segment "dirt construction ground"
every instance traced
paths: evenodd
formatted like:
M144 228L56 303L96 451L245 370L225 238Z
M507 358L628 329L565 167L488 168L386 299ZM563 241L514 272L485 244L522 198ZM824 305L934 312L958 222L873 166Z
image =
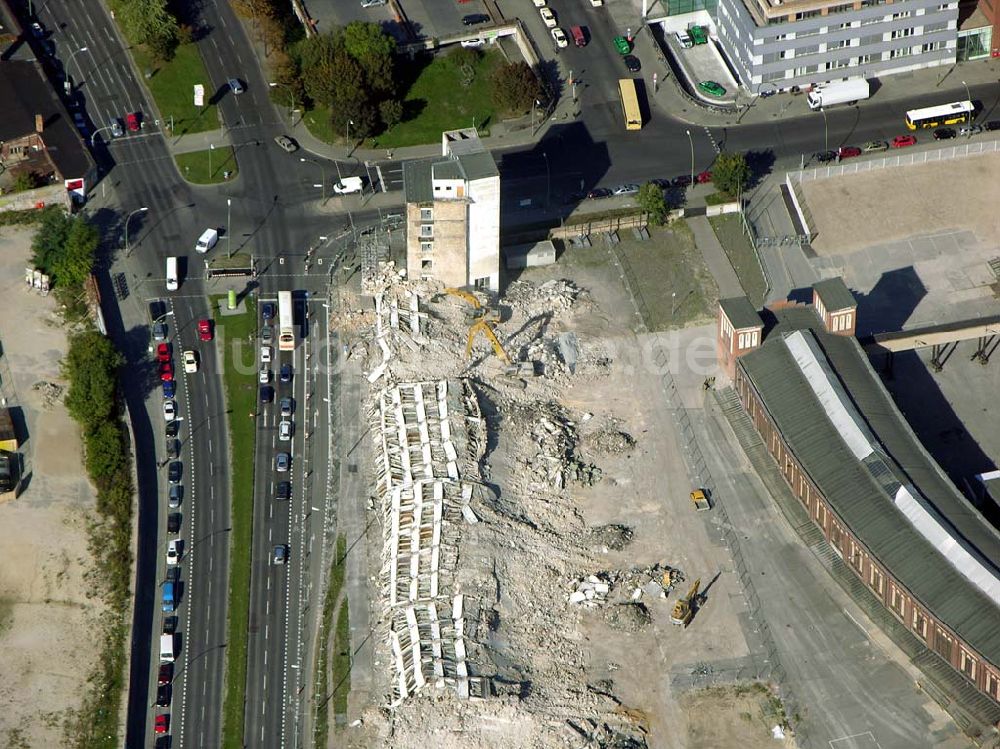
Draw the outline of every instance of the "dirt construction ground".
M801 183L812 218L810 229L818 235L812 245L818 255L845 254L870 246L932 232L960 229L971 231L983 242L995 244L1000 236L1000 212L997 207L1000 197L1000 152L899 168L877 169L859 174Z
M77 708L92 666L87 654L96 651L96 643L89 640L90 625L101 613L89 593L94 582L85 578L89 558L85 524L94 507L94 494L84 475L78 430L59 400L45 397L56 391L36 387L43 382L64 386L59 365L67 347L66 333L56 312L56 300L25 288L23 280L30 253L31 231L4 229L0 236L0 295L6 302L0 329L2 352L0 359L0 390L7 406L21 409L27 434L20 434L28 484L17 499L0 504L0 659L0 745L8 749L67 746L66 722L73 709Z

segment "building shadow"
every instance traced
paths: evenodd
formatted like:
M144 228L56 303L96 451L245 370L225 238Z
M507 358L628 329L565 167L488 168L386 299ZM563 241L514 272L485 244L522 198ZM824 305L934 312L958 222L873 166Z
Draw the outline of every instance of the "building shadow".
M874 287L865 294L852 291L858 303L856 335L860 338L879 333L900 331L919 304L927 294L927 289L912 266L908 266L883 273Z

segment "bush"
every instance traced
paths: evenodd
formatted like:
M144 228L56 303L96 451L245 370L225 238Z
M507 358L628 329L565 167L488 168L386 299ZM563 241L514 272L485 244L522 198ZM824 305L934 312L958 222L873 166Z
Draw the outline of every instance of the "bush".
M543 89L535 73L526 62L520 62L504 64L495 71L492 78L494 101L498 107L511 114L523 114L530 110L535 101L541 100L543 96Z
M663 189L650 181L641 186L637 197L637 201L642 209L648 214L649 223L654 226L659 226L663 224L666 218L668 207L664 197Z
M114 419L117 409L116 396L117 370L123 362L121 355L115 350L112 342L95 329L76 334L71 338L68 354L63 363L64 372L70 383L65 402L70 415L84 427L85 435L92 434L102 424Z
M712 180L716 187L731 196L737 196L750 179L751 171L744 154L739 153L720 153L712 167Z
M388 129L401 122L404 112L404 108L402 102L394 99L383 101L380 105L380 114L384 128Z

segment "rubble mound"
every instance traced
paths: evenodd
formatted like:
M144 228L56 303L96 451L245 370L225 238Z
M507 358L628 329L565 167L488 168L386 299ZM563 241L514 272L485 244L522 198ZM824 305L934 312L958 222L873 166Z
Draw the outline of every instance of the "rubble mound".
M622 550L632 541L634 533L630 527L619 524L608 524L590 528L587 535L587 544L593 548L604 548L616 551Z
M512 401L505 410L508 427L524 434L527 439L520 442L521 453L518 457L525 467L533 488L546 487L561 490L573 481L588 486L598 482L602 477L602 470L594 465L583 461L577 456L576 449L579 442L575 424L564 407L553 401L538 401L527 403Z
M607 454L623 454L629 452L635 445L635 439L626 432L611 428L607 428L590 435L587 440L587 444L594 450Z
M556 313L569 309L579 300L589 299L589 293L581 289L573 282L565 279L554 279L538 285L522 280L516 280L507 287L504 297L506 302L518 308L521 312L529 317Z
M604 616L606 623L615 630L631 633L639 632L649 626L652 622L651 616L646 606L640 602L633 603L629 602L606 607Z

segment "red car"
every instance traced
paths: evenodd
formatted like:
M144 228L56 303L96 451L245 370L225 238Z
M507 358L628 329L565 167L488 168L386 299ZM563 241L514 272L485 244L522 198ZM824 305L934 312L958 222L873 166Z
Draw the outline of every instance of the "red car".
M705 171L696 175L696 183L701 184L710 183L712 180L712 171Z
M139 113L127 113L125 117L127 126L130 131L136 132L140 130L140 126Z
M174 378L173 368L171 362L167 361L160 363L160 377L162 381L172 381Z
M164 663L159 666L158 679L158 685L166 685L172 683L173 669L173 663Z
M169 362L171 359L170 347L168 343L162 342L157 345L157 360L160 362Z
M891 146L894 148L900 148L914 145L918 142L914 135L903 135L901 136L896 136L891 142Z
M844 146L839 149L838 154L841 160L843 159L860 156L862 152L860 148L851 146Z
M207 319L203 319L198 321L198 329L199 339L202 341L211 341L213 337L211 321Z
M161 714L156 716L155 721L154 730L157 735L167 734L169 725L169 714Z

